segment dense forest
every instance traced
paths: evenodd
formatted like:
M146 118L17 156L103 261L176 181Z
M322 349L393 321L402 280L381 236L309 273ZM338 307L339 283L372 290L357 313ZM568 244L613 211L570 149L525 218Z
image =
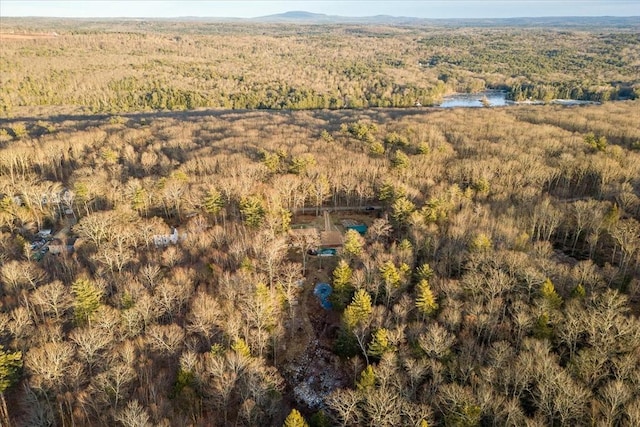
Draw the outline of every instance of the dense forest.
M640 325L638 320L640 233L640 132L637 100L585 107L521 106L504 109L281 112L224 112L148 120L144 115L115 116L107 120L21 123L8 121L0 157L2 292L1 326L4 417L19 425L279 425L290 408L297 408L315 425L532 425L573 424L638 425L640 414ZM368 206L382 206L364 219L370 226L364 237L348 231L338 258L303 257L318 238L295 239L288 229L301 220L300 207ZM41 254L30 246L43 227L60 233L74 249ZM333 309L325 312L311 293L317 280L333 284ZM167 233L178 225L179 243L156 249L152 236Z
M0 426L541 426L558 425L639 426L640 414L640 100L619 100L590 106L517 105L501 108L450 109L411 107L417 99L426 104L447 92L497 87L515 89L580 87L584 96L631 97L638 95L638 34L621 29L606 31L330 26L203 24L181 34L166 22L164 31L144 29L144 23L125 23L131 30L114 32L56 27L57 36L9 19L14 37L2 39L0 96L5 110L0 122ZM317 295L321 283L330 284L327 302ZM404 106L408 108L354 108L375 105ZM557 60L541 60L552 49Z
M564 98L598 101L636 98L640 93L640 37L637 31L627 28L567 30L543 28L458 28L352 25L294 25L218 23L169 23L161 21L124 21L114 27L108 22L81 21L72 27L63 20L5 19L3 23L3 51L0 57L0 111L10 112L21 106L77 106L95 112L114 112L167 109L176 110L200 108L271 109L329 109L375 107L402 107L437 104L443 95L454 92L475 92L488 88L506 90L514 101ZM23 35L35 33L41 36L34 39Z

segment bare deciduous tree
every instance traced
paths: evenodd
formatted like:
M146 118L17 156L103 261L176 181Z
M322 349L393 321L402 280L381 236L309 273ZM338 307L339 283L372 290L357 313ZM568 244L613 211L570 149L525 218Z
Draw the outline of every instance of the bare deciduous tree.
M98 398L108 405L115 409L119 408L120 403L128 398L130 390L130 386L136 376L135 371L129 366L123 363L118 363L108 368L108 369L92 378L92 387L98 394Z
M306 274L306 268L309 251L318 248L320 244L320 236L318 230L314 228L310 230L303 230L303 232L296 232L295 230L290 232L290 236L291 244L296 248L300 250L302 257L302 275Z
M110 332L104 329L95 327L91 328L86 326L82 328L73 330L70 335L70 339L76 344L78 350L78 354L84 361L88 367L90 376L92 374L94 366L100 363L102 354L110 344L113 338Z
M363 411L368 421L368 425L383 426L397 426L401 424L401 408L399 396L393 391L388 389L378 388L367 392L364 396Z
M444 328L437 323L431 323L427 328L425 333L421 334L418 341L421 349L430 357L440 359L446 356L449 352L451 347L455 341L455 337Z
M175 324L168 325L153 325L147 328L145 334L148 344L152 349L168 356L177 354L184 344L184 330L179 326Z
M43 318L43 322L45 316L53 315L54 319L59 320L65 315L71 304L70 290L59 281L54 281L41 286L36 289L31 296L31 299L33 303L40 312Z
M341 426L345 427L351 425L359 425L362 419L362 415L360 407L362 400L362 398L358 392L348 389L338 389L329 395L329 396L326 400L327 405L333 410L336 415L336 421L340 423Z
M599 393L599 411L607 425L617 425L621 423L621 418L626 404L632 395L629 386L622 381L618 380L614 380L609 382L600 388Z
M128 402L127 407L119 412L116 419L126 427L151 427L152 425L149 415L142 405L136 400L132 400Z
M12 310L10 314L10 320L8 324L8 328L10 332L16 339L18 348L25 349L27 348L27 344L32 336L34 331L34 323L28 309L22 306L19 306Z
M25 368L32 376L30 383L34 388L46 391L56 392L65 387L67 372L73 361L74 351L72 344L68 342L49 342L39 347L31 348L25 356Z
M195 333L203 337L209 346L211 345L211 340L216 328L220 321L223 313L219 303L214 297L201 291L192 298L191 307L188 316L187 332Z

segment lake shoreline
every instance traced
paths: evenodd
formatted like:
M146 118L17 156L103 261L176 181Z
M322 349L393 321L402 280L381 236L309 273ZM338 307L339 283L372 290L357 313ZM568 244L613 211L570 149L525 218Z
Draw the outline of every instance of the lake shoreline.
M587 105L601 105L602 102L597 101L566 99L553 99L549 101L539 100L533 100L515 101L507 99L508 92L503 90L487 90L482 92L472 93L456 93L445 96L440 104L433 106L439 108L470 108L503 107L521 105L562 105L566 106Z

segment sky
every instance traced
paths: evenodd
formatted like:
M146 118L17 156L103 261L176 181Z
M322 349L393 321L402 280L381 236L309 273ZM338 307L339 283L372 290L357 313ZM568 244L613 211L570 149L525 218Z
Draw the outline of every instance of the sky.
M163 1L151 0L142 1L138 0L0 0L0 25L2 16L96 17L136 17L140 18L193 16L210 17L228 17L249 18L298 10L331 15L358 16L388 15L427 18L497 18L520 17L561 16L640 16L640 0L569 0L559 1L537 0L417 0L410 1L400 0L373 1L369 0L335 0L331 1L301 0L275 1L266 0L256 1L167 0Z

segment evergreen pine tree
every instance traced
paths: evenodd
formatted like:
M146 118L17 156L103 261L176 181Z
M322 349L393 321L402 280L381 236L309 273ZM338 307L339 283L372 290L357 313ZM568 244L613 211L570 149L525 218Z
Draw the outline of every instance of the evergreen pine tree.
M360 377L356 385L357 390L365 393L371 390L375 387L375 374L371 365L369 365L361 372Z
M432 277L434 273L433 270L428 263L425 263L416 269L416 276L418 280L422 280L423 279L428 280Z
M392 288L397 288L400 284L401 278L398 270L392 261L388 260L379 268L379 271L383 280Z
M557 293L553 284L550 279L547 278L544 282L541 287L541 295L551 308L558 308L562 303L562 299Z
M17 381L19 371L22 366L22 352L16 352L10 353L3 350L3 346L0 344L0 402L1 406L0 409L2 412L0 419L0 425L10 425L9 415L5 397L5 391Z
M577 298L584 298L586 295L586 291L583 285L582 284L578 284L572 291L571 294L572 297Z
M392 216L398 225L403 225L409 217L410 215L416 208L415 204L405 197L400 197L393 203L392 208Z
M395 350L389 341L389 330L385 328L379 328L373 335L372 340L369 344L368 350L368 354L374 357L380 358L384 353Z
M363 240L359 233L355 230L349 229L345 234L345 238L343 248L343 253L346 257L350 258L354 258L359 256L362 252Z
M239 338L234 341L234 342L231 347L233 351L234 351L240 355L247 357L251 357L251 353L250 348L244 339L240 338Z
M244 218L246 224L252 227L257 227L263 222L266 212L262 202L257 196L251 196L242 199L240 203L240 210Z
M360 289L355 294L352 301L345 310L344 315L344 320L346 325L350 330L360 325L368 319L372 312L372 302L371 297L365 290Z
M72 284L71 289L74 296L74 300L73 304L76 322L80 324L90 323L92 317L101 304L102 292L98 287L87 279L83 278L80 278Z
M220 211L224 205L223 201L222 196L218 190L212 187L207 193L204 202L203 206L206 212L212 216L216 216Z
M336 309L342 310L348 303L351 300L353 292L353 287L351 284L352 270L345 260L341 260L338 264L333 273L333 291L330 298L333 305Z
M308 427L309 425L299 411L293 408L285 420L283 427Z
M434 295L427 280L422 278L416 287L416 307L423 316L428 316L434 313L438 308L438 304Z

